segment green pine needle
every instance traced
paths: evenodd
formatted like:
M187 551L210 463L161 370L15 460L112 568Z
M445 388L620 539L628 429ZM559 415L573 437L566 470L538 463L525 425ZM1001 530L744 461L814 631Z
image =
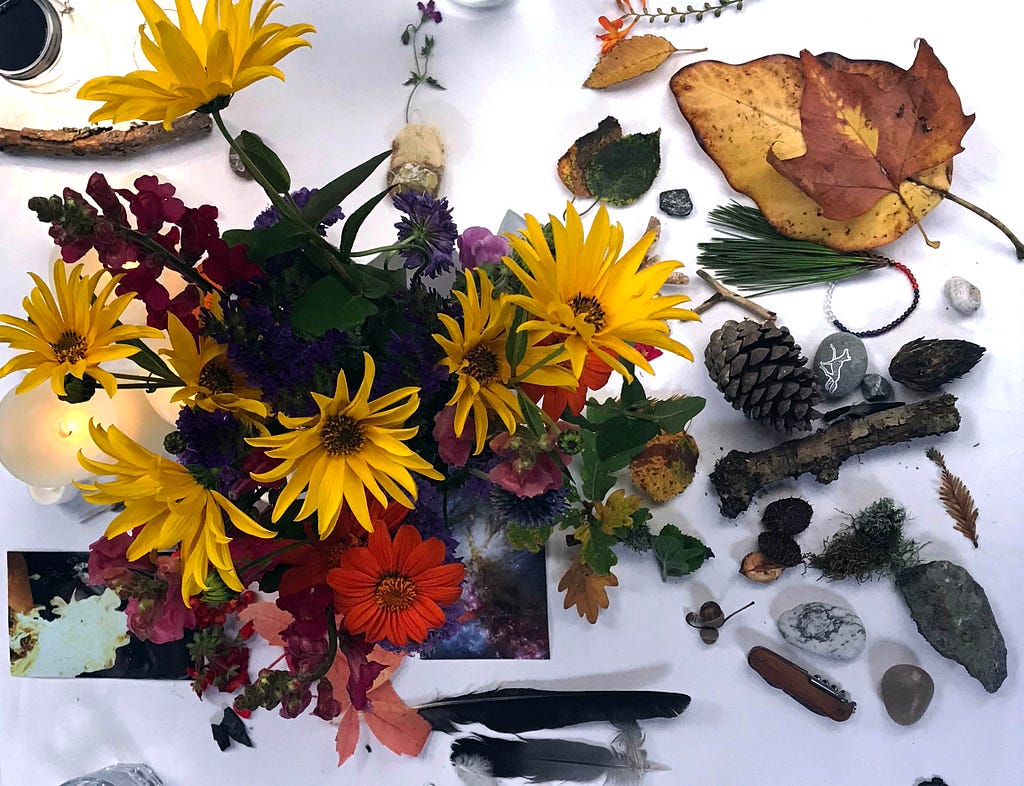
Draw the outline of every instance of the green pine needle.
M814 242L789 238L778 232L757 208L745 206L733 202L728 205L715 207L709 214L709 222L726 235L698 244L698 262L726 285L745 292L751 297L812 284L838 281L888 264L884 258L864 252L839 252Z

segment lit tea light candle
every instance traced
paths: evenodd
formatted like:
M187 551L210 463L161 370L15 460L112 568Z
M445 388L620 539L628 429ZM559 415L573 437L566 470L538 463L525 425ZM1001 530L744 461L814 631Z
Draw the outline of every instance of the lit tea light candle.
M19 395L12 390L0 401L0 463L14 476L31 487L56 492L73 481L85 479L89 474L78 462L78 452L82 449L90 458L103 459L104 455L93 443L89 433L89 421L94 418L99 424L110 425L114 420L114 407L110 399L101 394L82 404L69 404L58 399L48 385L44 384ZM62 495L40 493L41 499Z

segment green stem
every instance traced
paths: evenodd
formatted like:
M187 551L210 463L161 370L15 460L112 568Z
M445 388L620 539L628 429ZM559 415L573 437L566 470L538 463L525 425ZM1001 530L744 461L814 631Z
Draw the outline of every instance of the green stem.
M163 258L172 269L203 292L209 293L215 290L214 286L200 275L198 271L172 252L145 234L126 226L120 226L118 231L134 242L158 256Z
M111 374L117 379L124 380L146 382L165 381L169 380L159 380L151 374L147 375L128 374L128 373L115 372Z
M338 632L334 614L333 606L329 606L326 611L328 630L328 653L321 665L309 678L308 685L317 682L325 676L332 667L338 651Z
M308 224L301 212L290 198L285 198L275 190L256 165L227 129L219 110L213 110L211 113L216 125L230 147L238 156L245 168L261 186L280 215L304 231L312 243L328 253L332 270L336 274L349 290L358 295L362 291L345 267L352 262L343 257L340 251L328 242Z
M560 346L546 356L532 365L524 372L520 374L517 373L510 381L509 385L515 385L525 380L531 374L538 369L548 364L560 355L564 351L564 347Z
M942 197L973 212L995 226L1009 239L1015 250L1018 260L1024 260L1024 245L1005 224L983 209L964 199L953 194L946 190L921 181L916 178L908 178L911 182L929 189Z
M386 246L350 252L350 257L358 257L374 255L395 251L399 251L415 247L415 244L411 242L403 242L397 244Z
M147 383L136 383L118 384L118 390L137 389L145 390L149 392L159 388L170 388L179 386L169 382L155 379Z
M152 365L152 367L147 367L133 358L133 360L140 368L153 374L166 381L171 382L179 386L184 384L182 380L174 373L160 355L153 350L140 339L135 339L124 342L136 347L139 351L135 354L144 356Z
M305 541L297 540L288 543L260 557L251 560L237 568L238 575L243 575L248 571L255 567L268 562L274 557L280 554L303 545L307 545Z

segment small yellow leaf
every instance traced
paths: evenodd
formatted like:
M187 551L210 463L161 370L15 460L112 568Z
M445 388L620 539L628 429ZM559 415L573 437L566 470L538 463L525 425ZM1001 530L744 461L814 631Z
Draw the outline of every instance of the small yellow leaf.
M596 503L594 509L594 517L601 522L603 531L609 535L613 535L616 529L632 526L633 522L631 517L641 506L641 500L637 497L632 495L626 496L624 489L617 489L608 498L606 503Z
M600 59L585 82L584 87L599 89L606 88L634 78L655 69L678 50L665 38L652 35L626 38L620 41Z
M604 575L595 574L590 567L577 561L573 562L560 581L557 590L566 593L563 604L564 609L568 609L575 606L580 617L586 617L591 624L596 623L601 609L607 609L610 602L605 588L618 586L618 579L610 572Z

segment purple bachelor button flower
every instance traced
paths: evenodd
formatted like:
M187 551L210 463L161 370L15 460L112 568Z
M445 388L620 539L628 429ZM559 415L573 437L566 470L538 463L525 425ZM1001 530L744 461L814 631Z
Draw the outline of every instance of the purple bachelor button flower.
M453 262L454 247L458 232L446 198L438 199L428 192L411 190L398 193L393 198L393 205L405 215L396 225L399 242L409 241L411 246L400 251L406 268L416 269L428 278L432 278L451 269Z

